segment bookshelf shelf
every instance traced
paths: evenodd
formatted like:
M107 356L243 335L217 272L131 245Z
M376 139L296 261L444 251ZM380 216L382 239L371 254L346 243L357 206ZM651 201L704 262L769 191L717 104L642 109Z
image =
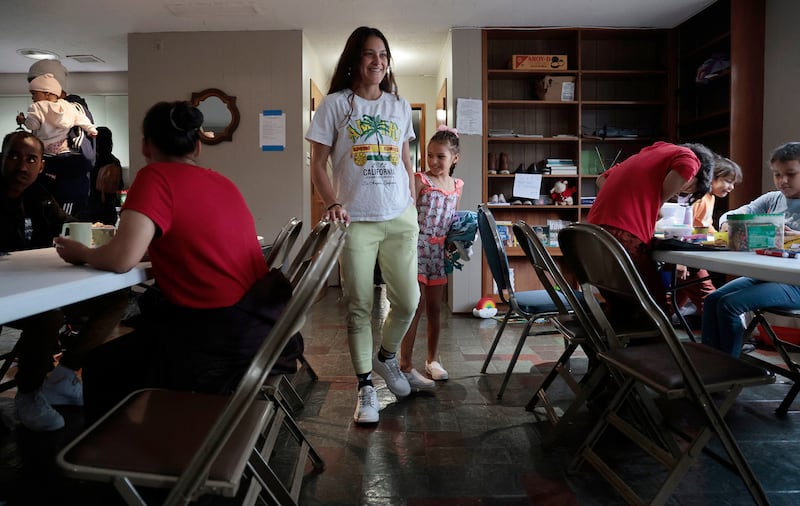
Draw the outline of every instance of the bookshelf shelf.
M483 201L488 203L493 195L502 195L509 203L520 197L513 195L516 171L521 165L523 174L532 164L541 170L548 159L563 159L562 165L576 166L573 173L542 173L539 197L533 205L488 205L498 222L509 225L519 220L548 229L550 252L557 257L561 255L549 225L584 220L592 206L580 204L582 197L594 197L597 192L596 179L604 164L623 159L656 140L670 138L667 110L674 101L667 84L671 79L669 32L665 30L603 29L566 28L517 30L489 29L483 31L484 107L484 124ZM569 66L567 70L512 70L507 68L512 54L566 54ZM534 82L545 75L574 77L574 101L539 100ZM519 247L508 246L507 250L517 289L525 290L541 288ZM550 196L552 185L559 180L566 180L573 189L573 205L553 205ZM482 288L485 294L491 294L494 286L491 276L484 264ZM509 174L489 174L489 166L498 169L501 154L506 156ZM635 136L587 136L612 131ZM540 134L541 137L516 137L507 133Z

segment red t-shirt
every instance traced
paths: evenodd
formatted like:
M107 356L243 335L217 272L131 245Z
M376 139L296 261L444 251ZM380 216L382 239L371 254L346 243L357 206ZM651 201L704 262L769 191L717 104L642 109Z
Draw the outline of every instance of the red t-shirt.
M603 175L606 179L587 217L589 224L608 225L629 232L647 244L651 241L660 209L663 203L662 198L663 180L672 169L688 181L698 173L700 162L694 153L688 148L664 142L657 142L606 171Z
M187 164L173 163L152 163L140 170L129 191L123 209L132 209L144 214L154 222L159 230L148 249L156 282L168 299L177 305L194 308L209 308L226 307L235 304L256 281L266 273L267 269L258 241L253 217L239 190L230 180L213 170Z

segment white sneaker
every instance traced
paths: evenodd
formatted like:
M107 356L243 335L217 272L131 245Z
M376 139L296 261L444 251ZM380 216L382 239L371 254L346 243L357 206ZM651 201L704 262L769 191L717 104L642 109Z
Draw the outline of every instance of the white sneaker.
M65 422L61 414L56 411L47 401L39 389L29 393L24 393L18 392L15 397L15 405L18 417L23 426L30 430L38 432L46 432L58 430L64 427Z
M384 379L389 390L397 397L405 397L409 395L411 391L409 383L406 377L400 369L398 360L396 356L391 359L387 359L381 362L376 355L373 359L373 370Z
M41 388L41 393L50 405L67 405L84 406L82 384L77 376L75 371L59 364L45 379Z
M435 381L427 378L417 371L416 369L412 368L410 372L405 372L403 373L406 377L412 390L415 391L430 391L435 389Z
M365 386L358 390L358 401L354 415L354 422L363 424L370 423L377 423L379 420L379 404L375 388L371 386Z
M449 377L448 373L441 365L438 361L426 362L425 369L428 374L435 380L447 380Z

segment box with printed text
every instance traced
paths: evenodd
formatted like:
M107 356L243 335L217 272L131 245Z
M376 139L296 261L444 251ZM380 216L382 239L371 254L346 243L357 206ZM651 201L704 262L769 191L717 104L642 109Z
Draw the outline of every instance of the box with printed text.
M517 70L567 70L567 55L541 54L529 54L525 55L512 55L511 64L511 68Z

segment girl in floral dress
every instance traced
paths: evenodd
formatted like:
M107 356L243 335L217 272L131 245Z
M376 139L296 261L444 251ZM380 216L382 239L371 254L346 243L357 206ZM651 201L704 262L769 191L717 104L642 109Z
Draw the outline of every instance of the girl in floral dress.
M428 170L424 173L415 173L415 181L419 227L418 252L418 277L421 295L420 302L412 322L401 343L400 369L407 377L412 390L432 390L436 383L413 368L412 355L419 320L424 311L427 318L427 357L424 369L433 380L448 380L448 373L439 362L438 349L441 305L445 287L448 281L445 263L446 251L445 240L455 217L464 182L451 176L459 159L459 140L456 130L442 125L430 140L427 150Z

